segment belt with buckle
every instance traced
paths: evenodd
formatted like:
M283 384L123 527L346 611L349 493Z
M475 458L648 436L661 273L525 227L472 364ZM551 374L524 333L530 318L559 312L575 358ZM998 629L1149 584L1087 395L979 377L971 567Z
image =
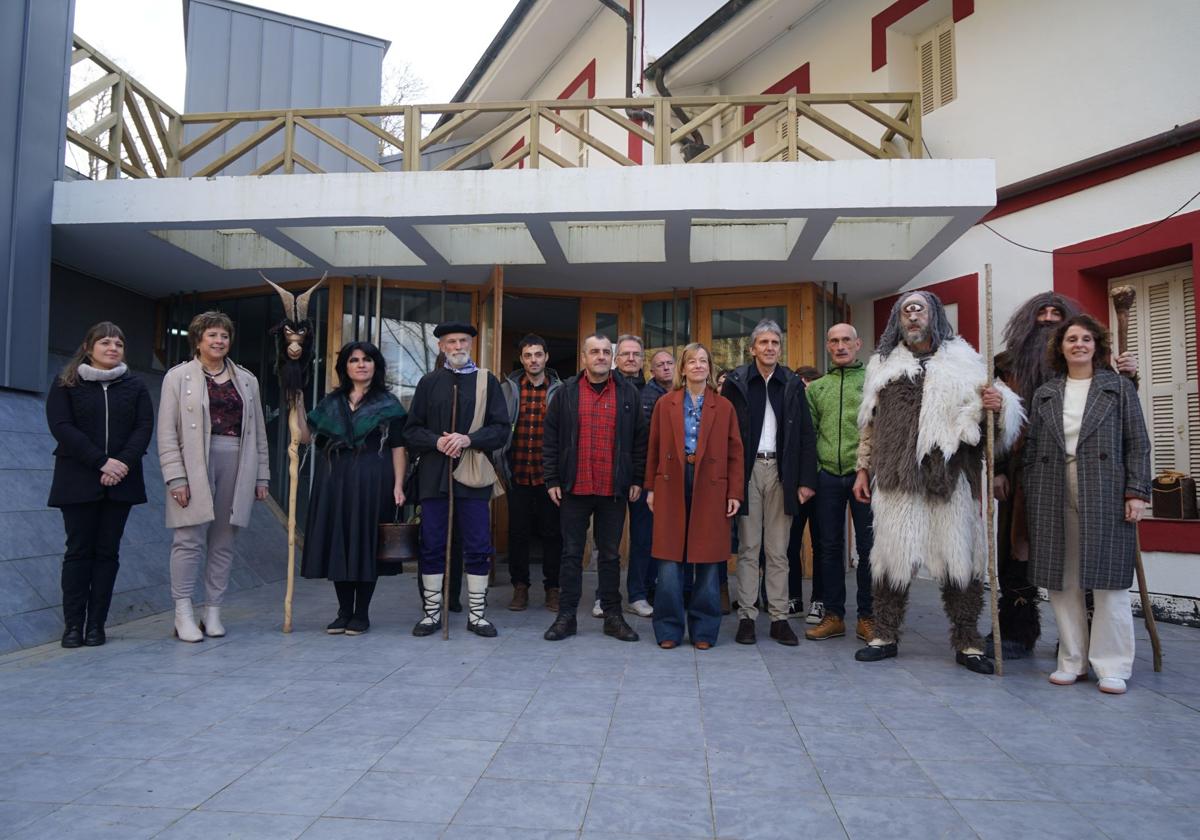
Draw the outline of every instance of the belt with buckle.
M776 452L758 452L755 459L767 461L771 460L775 460L776 456Z
M691 464L695 464L696 460L696 455L693 453L686 453L685 456L686 463Z

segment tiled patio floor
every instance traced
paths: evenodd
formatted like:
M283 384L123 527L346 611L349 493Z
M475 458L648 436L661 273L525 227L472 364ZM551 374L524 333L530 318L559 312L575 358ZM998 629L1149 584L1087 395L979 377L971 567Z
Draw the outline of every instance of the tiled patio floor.
M349 838L565 840L569 838L1028 838L1194 838L1200 835L1200 630L1163 625L1166 670L1154 675L1141 626L1137 669L1127 696L1102 696L1091 682L1065 688L1048 685L1055 633L1050 612L1037 659L1009 663L1005 678L976 676L953 664L936 590L919 583L899 659L875 664L855 663L853 637L784 648L766 639L764 617L755 649L732 644L733 619L727 619L720 645L708 652L658 650L647 620L635 621L643 641L627 645L600 635L600 623L581 611L579 637L555 644L540 639L550 619L536 594L527 613L507 613L508 586L493 592L500 639L483 641L463 631L464 614L453 615L452 640L413 638L409 631L419 613L413 578L381 581L368 635L328 637L322 629L335 610L329 584L298 582L295 633L280 634L281 587L239 593L226 608L229 637L189 646L172 640L167 614L112 628L108 646L67 651L52 645L0 657L0 836L27 838Z

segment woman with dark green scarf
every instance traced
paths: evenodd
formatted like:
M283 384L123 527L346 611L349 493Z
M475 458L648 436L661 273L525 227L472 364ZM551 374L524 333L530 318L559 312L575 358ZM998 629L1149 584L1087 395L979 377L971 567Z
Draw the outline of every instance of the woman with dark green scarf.
M369 607L378 576L376 554L379 522L392 520L395 508L404 504L403 483L408 463L402 437L406 411L386 386L386 363L378 348L367 341L346 343L339 351L335 365L338 387L321 400L302 423L301 442L315 442L316 475L308 508L301 573L304 578L332 580L339 603L337 618L326 627L329 634L359 635L369 629Z

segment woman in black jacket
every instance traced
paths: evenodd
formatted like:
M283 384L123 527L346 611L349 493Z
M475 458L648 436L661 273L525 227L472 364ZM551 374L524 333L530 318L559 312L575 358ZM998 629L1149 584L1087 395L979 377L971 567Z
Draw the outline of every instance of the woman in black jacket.
M104 627L119 565L119 544L132 505L146 502L141 460L149 445L153 427L153 406L143 380L129 373L124 362L124 333L112 322L101 322L92 327L51 388L46 403L47 422L58 446L48 506L61 508L66 534L61 582L65 628L61 644L66 648L103 645L105 641Z

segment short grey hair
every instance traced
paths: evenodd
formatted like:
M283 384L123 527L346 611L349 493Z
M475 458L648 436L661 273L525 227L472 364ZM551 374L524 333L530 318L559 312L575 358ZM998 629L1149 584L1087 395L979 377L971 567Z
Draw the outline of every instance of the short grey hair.
M640 352L644 353L644 344L642 338L636 335L630 334L623 334L625 335L620 335L614 344L614 347L618 347L623 343L627 341L637 342Z
M782 340L783 336L783 331L777 322L768 318L764 318L756 325L750 335L750 343L754 344L758 337L763 334L769 332L773 333Z

